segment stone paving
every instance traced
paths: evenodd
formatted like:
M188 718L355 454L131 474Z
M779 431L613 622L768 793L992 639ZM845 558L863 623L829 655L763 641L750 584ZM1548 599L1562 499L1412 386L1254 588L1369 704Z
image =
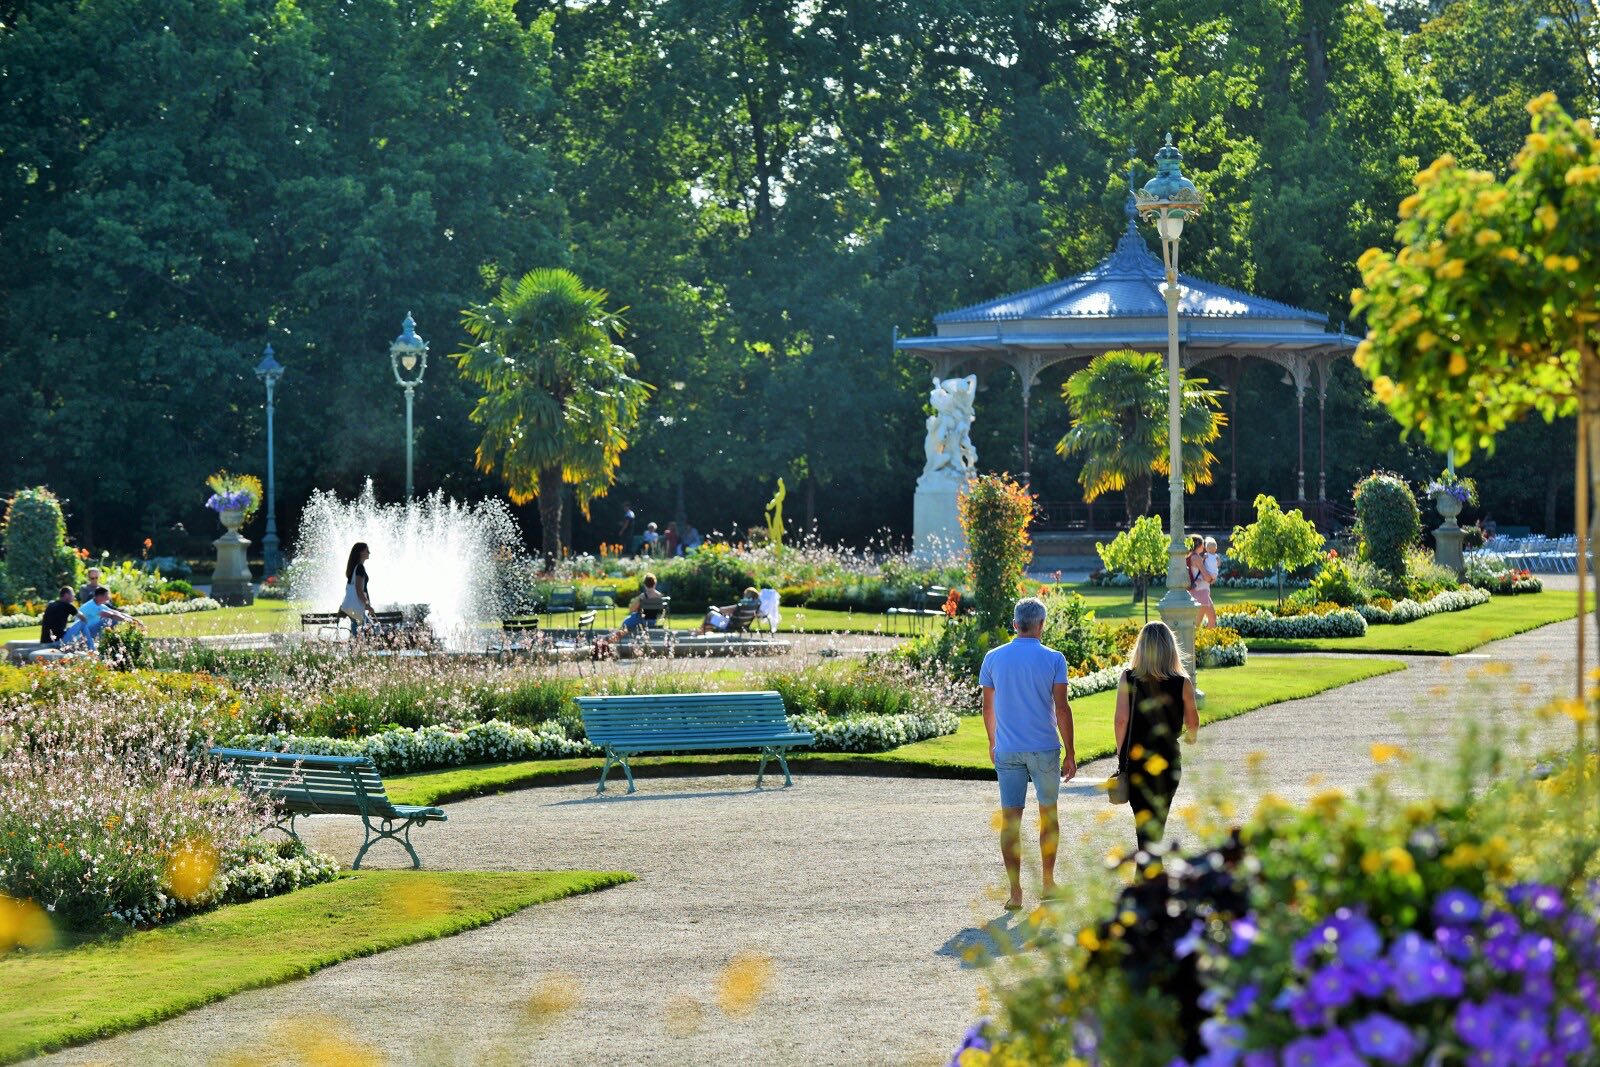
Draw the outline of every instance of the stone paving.
M450 805L451 822L419 835L429 866L468 869L621 868L640 876L634 884L525 911L489 927L330 968L300 982L242 994L159 1025L51 1057L58 1063L226 1063L246 1051L252 1063L272 1063L278 1035L329 1024L395 1063L628 1063L939 1064L976 1012L981 973L962 964L960 948L1006 925L992 818L997 795L989 782L806 776L791 790L754 791L750 777L643 779L635 796L596 798L590 785L550 787ZM1186 764L1185 792L1195 800L1205 779L1224 780L1246 802L1262 781L1245 770L1252 752L1267 752L1266 779L1278 794L1302 798L1318 785L1357 785L1370 771L1369 747L1378 740L1436 747L1467 718L1501 706L1529 707L1571 685L1574 623L1568 622L1486 646L1470 657L1406 659L1409 669L1209 726ZM1095 785L1109 770L1104 761L1087 765L1063 799L1063 881L1096 865L1107 848L1131 837L1125 808L1111 815ZM717 977L736 954L755 951L771 956L774 980L752 1014L728 1015L717 1005ZM576 1006L552 1023L532 1025L523 1008L541 983L558 983L576 995ZM342 857L352 856L360 835L347 820L316 820L314 842Z

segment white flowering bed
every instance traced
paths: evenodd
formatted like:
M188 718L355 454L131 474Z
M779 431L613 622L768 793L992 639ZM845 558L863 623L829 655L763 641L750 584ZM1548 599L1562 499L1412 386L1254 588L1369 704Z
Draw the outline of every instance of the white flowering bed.
M1254 577L1232 576L1219 578L1211 584L1215 587L1237 589L1268 589L1275 590L1279 587L1275 577ZM1285 577L1283 584L1284 589L1296 589L1305 588L1310 584L1308 580Z
M1070 698L1077 698L1104 691L1114 689L1117 685L1122 673L1126 669L1125 665L1116 665L1090 674L1069 678L1068 689Z
M534 729L493 719L461 729L435 724L415 729L396 729L357 738L338 738L287 733L245 735L232 742L242 748L313 755L364 756L371 758L381 774L395 774L463 764L593 755L599 750L585 741L572 740L558 722L547 722Z
M1242 666L1246 665L1248 653L1247 645L1242 641L1229 644L1218 644L1210 646L1200 653L1201 669L1217 669Z
M1395 602L1388 610L1373 604L1359 605L1356 609L1370 624L1406 624L1437 613L1463 610L1489 602L1491 594L1484 590L1472 587L1460 589L1442 591L1423 603L1407 598Z
M955 733L959 725L958 716L945 710L928 713L860 715L840 718L814 714L787 716L790 729L812 733L817 740L809 751L862 752L884 751L926 739Z
M1247 612L1226 612L1219 614L1218 625L1235 630L1246 638L1331 638L1364 636L1367 631L1367 620L1356 610L1345 608L1325 614L1308 614L1285 617L1280 617L1265 611Z
M137 617L185 614L202 611L219 610L223 605L210 597L199 597L187 600L159 603L153 602L128 605L118 609L129 615ZM0 629L39 625L43 615L13 614L0 616Z

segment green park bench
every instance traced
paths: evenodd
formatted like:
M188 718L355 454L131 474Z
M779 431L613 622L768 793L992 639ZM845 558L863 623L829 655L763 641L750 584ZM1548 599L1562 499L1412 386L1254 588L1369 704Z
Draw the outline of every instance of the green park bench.
M364 830L364 841L351 867L358 870L369 847L386 838L400 843L412 857L414 869L421 863L408 838L411 828L427 822L448 820L445 812L439 808L392 804L374 764L368 757L344 757L212 747L208 754L230 765L240 785L272 798L281 815L269 828L280 830L299 842L293 821L301 815L330 814L360 816Z
M628 778L628 794L636 791L628 757L647 752L727 751L752 749L760 751L757 786L761 787L767 762L776 758L785 775L785 788L793 784L786 758L788 749L813 745L813 734L790 730L781 695L775 691L753 692L576 697L589 741L601 748L606 758L596 793L603 793L611 766L620 764Z

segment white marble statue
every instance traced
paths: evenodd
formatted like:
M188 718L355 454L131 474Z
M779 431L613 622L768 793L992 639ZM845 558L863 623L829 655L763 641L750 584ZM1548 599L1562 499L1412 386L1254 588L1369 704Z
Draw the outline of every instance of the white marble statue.
M963 484L975 474L977 457L970 435L970 429L975 417L974 407L977 384L975 374L962 378L934 379L929 399L935 413L926 419L925 466L918 485L941 483Z

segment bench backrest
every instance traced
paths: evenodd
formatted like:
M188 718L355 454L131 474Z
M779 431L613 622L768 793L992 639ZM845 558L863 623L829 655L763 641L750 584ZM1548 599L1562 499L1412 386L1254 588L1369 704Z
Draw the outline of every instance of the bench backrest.
M537 616L529 618L509 618L500 620L503 632L516 632L537 631L540 626L540 620Z
M341 757L213 747L209 754L230 764L242 784L292 805L335 813L383 811L390 807L385 788L373 762L368 757Z
M561 610L573 610L576 606L576 590L571 588L553 590L550 595L547 606L547 611L552 609Z
M371 618L374 623L384 625L398 625L404 622L404 611L375 611L371 613Z
M743 732L754 736L788 731L782 696L775 691L753 692L576 697L589 740L602 744L625 737L633 741L658 735L663 741L697 735L736 736Z
M341 618L340 613L300 613L300 622L302 626L322 626L338 624Z

